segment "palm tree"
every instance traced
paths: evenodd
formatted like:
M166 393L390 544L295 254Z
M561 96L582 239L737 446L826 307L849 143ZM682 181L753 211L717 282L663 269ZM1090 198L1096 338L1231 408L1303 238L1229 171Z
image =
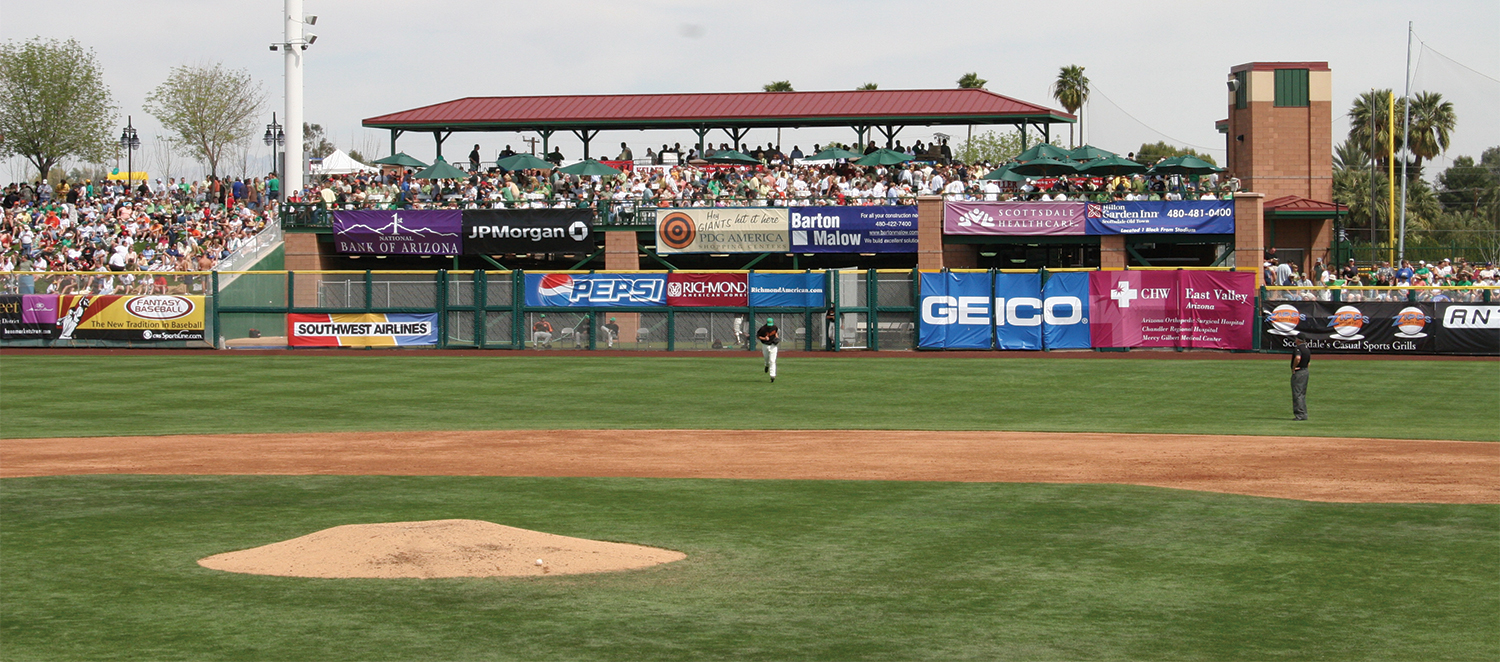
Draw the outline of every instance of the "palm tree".
M1058 76L1052 87L1052 95L1071 114L1075 113L1085 105L1089 95L1089 80L1084 74L1084 68L1076 65L1070 65L1061 68ZM1073 129L1070 123L1070 148L1073 147ZM1081 114L1080 116L1080 139L1082 136Z
M795 91L788 80L783 80L781 81L774 81L763 86L763 91L768 92L790 92Z
M1382 168L1386 166L1391 135L1388 119L1392 89L1366 91L1358 96L1347 114L1350 121L1349 139L1353 140L1374 155L1376 161ZM1398 120L1395 124L1395 144L1399 146L1402 141L1402 123ZM1404 99L1396 99L1395 117L1401 117L1404 109Z
M873 90L877 90L879 85L873 82L868 82L855 89L860 91Z
M970 72L963 75L957 82L958 87L964 89L983 89L988 80L979 78L976 72Z
M1410 131L1408 148L1415 158L1415 167L1419 174L1424 159L1431 159L1443 152L1449 147L1451 134L1456 124L1456 116L1452 102L1444 100L1439 92L1421 92L1411 101Z
M1348 170L1363 170L1369 167L1369 154L1366 146L1351 138L1350 138L1335 147L1333 161L1334 168L1339 171Z

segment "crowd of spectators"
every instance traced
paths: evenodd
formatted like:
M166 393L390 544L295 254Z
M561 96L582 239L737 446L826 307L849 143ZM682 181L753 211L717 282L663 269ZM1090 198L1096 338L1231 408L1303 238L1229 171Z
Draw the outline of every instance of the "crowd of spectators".
M1311 269L1301 273L1294 261L1283 262L1272 256L1263 265L1264 283L1275 286L1301 288L1294 290L1276 290L1268 293L1271 298L1282 300L1331 301L1336 295L1339 301L1436 301L1475 302L1482 301L1486 290L1500 286L1500 270L1488 261L1481 265L1470 263L1463 257L1443 259L1434 263L1418 260L1415 265L1409 260L1402 260L1399 269L1389 262L1379 261L1362 270L1351 257L1343 267L1336 269L1317 260Z
M6 292L126 294L150 293L202 286L201 279L147 276L138 272L201 272L210 270L277 218L275 201L280 183L273 175L263 179L217 178L143 182L129 191L122 181L105 181L13 183L5 188L0 206L0 274L10 276L12 272L53 272L67 277L3 277Z

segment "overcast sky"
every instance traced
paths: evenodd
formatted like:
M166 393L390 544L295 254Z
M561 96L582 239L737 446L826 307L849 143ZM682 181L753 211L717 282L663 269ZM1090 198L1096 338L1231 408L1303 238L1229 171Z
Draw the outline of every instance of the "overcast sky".
M1222 162L1224 142L1213 123L1227 115L1224 79L1231 66L1252 61L1328 61L1333 72L1335 144L1348 129L1343 114L1357 94L1372 87L1402 89L1408 20L1428 47L1462 66L1423 51L1418 87L1436 88L1457 103L1458 127L1449 156L1473 155L1500 142L1500 1L1343 0L1252 3L1072 1L1052 3L987 1L767 0L758 3L667 0L532 2L304 0L304 12L319 16L305 68L305 120L324 125L340 148L388 153L388 133L360 128L363 118L468 96L755 91L769 81L788 79L797 90L843 90L873 81L882 89L949 88L964 72L976 71L993 92L1056 108L1048 89L1062 65L1081 64L1095 87L1095 100L1086 111L1090 143L1122 153L1159 140L1205 148ZM265 121L283 106L283 57L267 47L281 40L283 1L271 0L232 2L146 0L25 2L0 0L0 39L73 38L96 51L122 116L131 115L145 141L161 131L140 104L176 65L220 62L249 71L266 89ZM593 144L610 157L624 139L641 155L647 146L692 140L691 132L604 132ZM455 134L444 153L457 161L478 141L489 159L506 143L522 149L521 135ZM848 129L786 131L783 147L855 138ZM430 136L403 136L398 149L426 159L434 152ZM582 155L576 138L554 136L569 159ZM908 144L943 129L913 127L899 136ZM758 129L744 139L751 144L770 142L775 131Z

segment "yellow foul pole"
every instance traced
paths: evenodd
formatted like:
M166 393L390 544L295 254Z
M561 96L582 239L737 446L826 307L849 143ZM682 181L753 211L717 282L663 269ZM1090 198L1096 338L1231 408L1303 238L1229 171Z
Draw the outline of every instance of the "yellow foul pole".
M1394 92L1388 96L1388 200L1388 225L1390 235L1388 245L1390 249L1388 253L1388 261L1395 267L1394 247L1396 242L1395 233L1395 225L1392 221L1395 217L1395 170L1394 157L1395 153L1394 146Z

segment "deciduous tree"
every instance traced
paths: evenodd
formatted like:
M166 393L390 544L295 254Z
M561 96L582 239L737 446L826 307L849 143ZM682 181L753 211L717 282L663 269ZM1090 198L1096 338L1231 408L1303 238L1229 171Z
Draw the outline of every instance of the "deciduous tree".
M266 95L263 86L245 70L231 70L217 63L211 66L181 66L174 68L166 80L146 97L145 108L172 134L171 143L185 154L207 164L210 174L217 175L219 164L235 146L248 140L258 127L257 118Z
M94 162L101 162L110 155L115 145L112 135L118 112L103 78L103 71L93 52L71 39L64 41L35 38L21 43L6 42L0 49L0 157L22 156L44 176L64 158L75 157Z

